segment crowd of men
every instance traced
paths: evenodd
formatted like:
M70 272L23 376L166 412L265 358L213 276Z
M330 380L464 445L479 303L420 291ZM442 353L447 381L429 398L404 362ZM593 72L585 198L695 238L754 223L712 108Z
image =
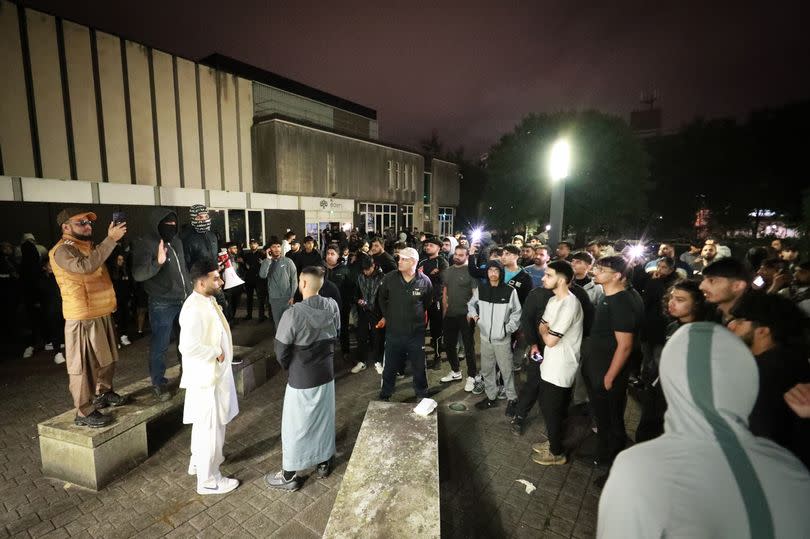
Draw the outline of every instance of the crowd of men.
M750 457L747 470L778 469L786 477L810 479L804 466L810 466L808 322L810 315L810 264L800 260L797 247L779 240L736 257L717 239L696 240L678 257L673 244L661 243L651 257L641 244L590 242L578 250L572 241L562 241L551 253L540 237L504 236L479 231L445 237L406 233L362 236L335 228L299 241L293 232L245 247L231 243L221 253L206 207L197 204L189 210L190 225L180 233L174 210L154 208L146 231L123 248L126 223L110 223L107 237L96 246L91 240L96 215L80 208L66 208L57 218L63 236L46 257L32 236L24 238L17 263L4 245L4 270L17 270L23 296L31 290L51 298L24 307L41 310L46 345L67 365L78 425L101 428L114 420L99 409L124 405L127 398L114 392L112 380L118 347L129 345L133 310L138 334L150 325L149 371L156 399L167 400L173 396L165 376L168 344L179 328L186 404L185 421L193 424L190 472L198 475L198 493L215 494L235 489L239 483L218 474L225 426L238 413L229 366L233 360L230 331L244 295L247 321L258 309L258 324L270 320L275 328L277 361L290 373L282 422L283 470L265 479L269 487L295 491L304 483L299 471L315 466L319 476L329 475L334 448L334 353L337 342L354 375L373 367L381 377L380 400L392 398L397 377L410 373L416 398L429 396L426 368L441 369L445 357L450 369L440 383L464 382L464 390L481 397L474 408L486 412L506 400L505 415L515 436L522 435L535 401L545 421L547 439L532 446L532 460L543 466L566 465L572 449L564 445L566 420L571 413L590 415L598 443L593 462L603 471L596 483L606 486L600 510L600 533L615 537L626 510L616 495L645 480L641 473L653 439L664 456L679 446L721 449L732 464L751 446L767 456ZM624 420L628 394L639 400L642 414L631 451ZM664 517L651 512L636 519L643 534L661 535ZM41 268L49 287L23 280L33 266ZM736 486L744 499L757 474L742 481L735 467ZM773 488L763 480L757 485L759 499L772 500ZM771 528L797 529L789 519L774 523L776 511L769 515ZM695 489L706 485L706 473L689 475ZM676 457L660 463L657 473L665 478ZM659 490L648 496L667 500ZM358 344L352 354L350 334Z

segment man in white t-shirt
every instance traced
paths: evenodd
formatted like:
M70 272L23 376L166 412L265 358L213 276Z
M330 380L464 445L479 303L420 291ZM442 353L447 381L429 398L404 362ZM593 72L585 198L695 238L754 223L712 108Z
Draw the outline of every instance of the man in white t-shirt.
M543 280L544 288L554 291L554 296L549 300L539 326L539 333L545 344L544 357L540 366L541 377L540 398L540 405L546 424L548 441L533 445L533 461L542 465L561 465L567 463L567 457L562 445L563 435L563 425L571 395L571 388L575 379L580 358L580 351L583 329L583 312L579 301L568 287L575 276L570 262L559 260L548 264Z

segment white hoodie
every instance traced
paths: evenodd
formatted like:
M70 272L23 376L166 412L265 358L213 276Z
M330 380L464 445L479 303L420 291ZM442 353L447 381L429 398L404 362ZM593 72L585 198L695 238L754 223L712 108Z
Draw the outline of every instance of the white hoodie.
M662 388L668 404L665 420L665 433L657 439L639 444L621 453L616 460L600 499L597 536L603 538L715 537L736 539L782 537L789 538L810 537L810 474L792 454L771 441L753 436L748 429L747 420L756 400L758 389L758 372L754 358L741 340L720 325L703 322L684 325L670 338L662 353L660 370Z

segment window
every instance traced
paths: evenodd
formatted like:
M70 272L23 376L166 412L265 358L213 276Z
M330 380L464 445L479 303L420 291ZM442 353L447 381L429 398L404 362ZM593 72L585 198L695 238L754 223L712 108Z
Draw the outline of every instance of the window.
M431 172L424 172L424 203L429 204L431 200Z
M431 204L424 204L424 209L423 207L424 214L423 227L423 231L431 233L433 232L433 224L431 210Z
M211 229L217 237L218 247L223 247L225 243L233 241L239 243L241 247L248 247L249 239L256 239L262 246L265 241L264 225L265 219L263 210L227 209L208 208L212 223Z
M439 207L439 232L442 237L447 237L453 235L454 223L454 208L450 207Z
M402 213L402 218L403 220L402 227L409 230L413 230L414 222L413 220L414 216L414 205L401 205Z
M397 227L397 206L394 204L383 204L359 203L359 213L361 216L361 227L365 227L366 232L373 232L382 233L387 227Z
M327 152L326 175L326 180L327 192L331 194L337 192L336 172L335 167L335 154L331 152Z
M394 188L393 171L393 163L390 159L387 162L387 170L388 180L389 190L393 190Z
M395 167L395 188L396 190L400 190L401 186L400 179L400 165L399 161L394 163Z

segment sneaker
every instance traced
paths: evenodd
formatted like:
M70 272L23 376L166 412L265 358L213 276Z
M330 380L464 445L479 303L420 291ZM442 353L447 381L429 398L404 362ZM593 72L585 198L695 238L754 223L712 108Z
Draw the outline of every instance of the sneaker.
M497 399L500 400L506 400L507 396L505 386L500 386L498 390Z
M62 352L58 352L54 357L54 363L58 365L66 362L66 360Z
M120 341L122 345L127 346L131 345L131 341L129 339L127 335L121 335L120 340Z
M510 423L510 429L511 433L517 436L521 436L523 433L523 418L519 416L515 415Z
M201 495L209 495L224 494L235 490L240 484L239 480L225 477L220 477L213 486L198 485L197 489L197 493Z
M474 377L468 376L464 387L465 392L471 392L474 390L475 384L476 381Z
M363 371L367 368L365 363L361 362L359 362L351 369L350 373L355 374L359 373Z
M475 404L475 407L480 410L485 410L493 408L497 406L497 400L491 400L487 397Z
M316 474L319 479L323 479L327 478L330 474L332 470L332 464L334 457L332 457L325 462L318 464L316 470Z
M77 415L74 420L74 424L78 426L84 426L92 428L99 428L107 426L113 423L116 420L111 416L105 415L95 409L92 413L86 416L81 416Z
M513 372L520 372L522 369L522 365L520 364L513 366Z
M190 463L188 467L187 474L191 476L197 475L196 474L196 465Z
M462 376L461 372L451 371L448 374L440 379L440 383L448 383L461 380Z
M405 374L403 373L399 373L401 374L397 374L396 377L397 379L401 379L400 380L405 378Z
M270 488L289 491L297 491L301 485L301 480L297 473L289 480L285 479L282 472L280 471L273 475L268 474L264 477L266 485Z
M532 445L532 450L537 453L542 454L550 452L549 445L549 441L539 442Z
M109 406L118 407L127 403L128 401L127 397L122 396L112 391L108 391L102 394L96 395L93 401L94 406L98 409L105 408Z
M506 408L505 415L510 418L515 417L515 413L517 404L517 400L509 400Z
M379 362L376 362L374 365L375 369L379 375L382 375L383 373L383 364Z
M472 392L475 395L479 395L485 392L485 385L483 380L482 377L476 377L474 385Z
M430 365L429 368L434 371L441 370L441 359L437 356Z
M29 346L24 350L23 357L25 359L32 357L34 352L34 348L32 346Z
M536 463L542 465L563 465L568 462L567 457L564 453L560 455L554 455L549 451L545 453L540 453L533 455L532 460Z
M53 343L50 342L45 344L44 350L49 351L53 351L54 349Z
M155 395L160 402L165 402L171 399L172 396L166 385L157 385L152 388Z

